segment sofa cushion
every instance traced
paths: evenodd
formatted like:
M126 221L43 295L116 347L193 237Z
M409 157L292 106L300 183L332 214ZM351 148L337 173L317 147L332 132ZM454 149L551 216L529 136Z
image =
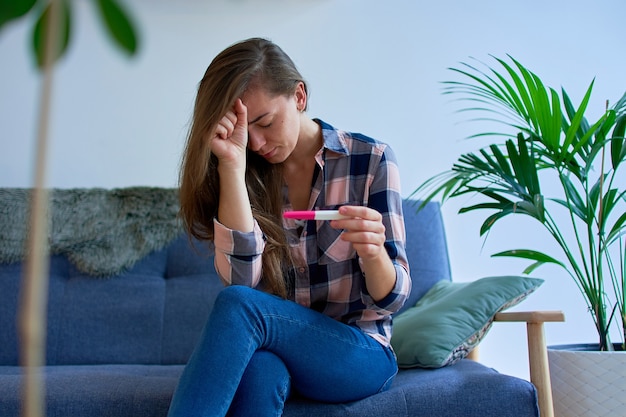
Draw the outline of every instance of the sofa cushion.
M65 366L47 366L43 372L46 395L46 417L90 416L107 417L123 417L166 416L171 397L182 370L183 366L139 365L67 365ZM21 370L17 367L0 367L0 417L20 417Z
M490 328L496 313L517 304L542 284L543 280L527 277L509 276L483 278L472 282L459 283L442 281L433 286L416 305L394 319L394 331L391 342L398 358L399 367L417 367L434 368L449 365L465 357L482 339Z
M191 353L212 307L215 298L223 286L214 270L212 251L196 241L193 249L186 235L181 235L165 248L152 252L123 273L109 278L97 278L84 274L63 255L51 256L50 265L46 361L50 365L107 364L184 364ZM0 365L18 365L18 334L17 323L20 280L23 274L23 265L19 263L0 265L0 339L4 341L0 351Z
M493 370L471 360L463 360L452 366L433 370L416 368L400 371L389 390L355 402L336 404L323 404L296 397L287 402L283 417L412 417L522 417L539 416L535 388L528 381L499 374Z
M410 417L474 417L538 417L535 388L527 381L504 375L473 361L465 360L451 366L437 370L413 369L400 371L389 390L355 402L336 404L323 404L294 395L286 404L283 417L378 417L383 416ZM45 368L46 397L47 417L86 416L111 417L157 417L166 415L171 397L184 367L180 365L75 365L71 366L50 366ZM20 371L18 367L0 367L0 415L4 417L19 417Z

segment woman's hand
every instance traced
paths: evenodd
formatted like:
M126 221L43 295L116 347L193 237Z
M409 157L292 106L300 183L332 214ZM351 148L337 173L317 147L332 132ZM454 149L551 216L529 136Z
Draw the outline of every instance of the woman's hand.
M361 265L365 278L368 291L372 298L376 301L383 299L393 290L396 282L396 273L395 268L384 246L386 240L385 227L382 221L382 215L375 210L361 206L343 206L339 208L339 213L350 218L331 221L331 227L344 230L340 238L353 244L353 246L361 260Z
M375 258L386 252L383 245L386 239L385 231L385 227L382 222L382 215L377 211L367 207L361 206L343 206L339 208L339 213L350 218L346 219L331 221L331 227L338 229L345 229L340 238L351 243L361 259L368 259Z
M214 131L211 138L210 147L211 151L219 159L221 167L241 169L245 170L246 158L246 151L248 140L247 109L239 97L235 102L233 108L226 113L219 122Z

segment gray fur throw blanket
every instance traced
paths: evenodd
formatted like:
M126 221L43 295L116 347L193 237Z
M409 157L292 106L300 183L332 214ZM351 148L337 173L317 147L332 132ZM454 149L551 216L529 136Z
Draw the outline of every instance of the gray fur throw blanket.
M49 246L51 254L64 254L82 272L97 277L115 275L130 267L144 256L163 247L184 232L178 215L179 205L177 188L132 187L106 190L101 188L75 189L51 189L49 212ZM24 260L29 229L30 198L32 190L21 188L0 188L0 263L12 263Z

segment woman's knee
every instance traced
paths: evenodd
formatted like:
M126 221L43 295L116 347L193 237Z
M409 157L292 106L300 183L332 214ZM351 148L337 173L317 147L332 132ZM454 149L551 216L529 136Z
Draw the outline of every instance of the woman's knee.
M213 309L220 312L229 311L246 314L252 316L261 314L267 309L270 302L277 298L274 296L250 287L238 285L232 285L221 290L215 301Z
M225 287L219 292L218 296L218 300L222 298L239 300L237 299L247 298L250 292L255 291L254 289L246 286L238 285L231 285Z
M237 285L232 285L221 290L216 299L214 305L214 310L228 310L232 309L237 311L241 309L241 306L245 306L250 304L252 299L257 296L258 291L249 287Z
M222 289L217 296L216 303L223 302L229 305L234 304L243 303L247 304L257 299L270 296L268 294L254 288L241 285L231 285Z

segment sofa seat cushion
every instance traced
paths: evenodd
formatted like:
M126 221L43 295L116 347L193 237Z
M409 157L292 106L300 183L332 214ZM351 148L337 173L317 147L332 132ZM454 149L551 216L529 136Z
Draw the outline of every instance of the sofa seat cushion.
M166 416L172 393L183 369L181 365L64 365L46 367L44 372L46 395L46 417L66 417L70 416L91 417L123 417ZM0 367L0 416L13 417L20 417L20 389L21 371L19 367Z
M538 417L539 413L535 387L527 381L498 373L494 370L474 361L466 359L445 368L431 369L417 368L401 370L388 391L372 396L360 401L343 404L322 404L295 397L287 403L284 416L293 417L309 417L313 416L336 417L364 417L368 416L411 417Z
M404 393L406 403L413 405L406 416L417 417L435 416L440 417L508 417L539 416L536 388L529 382L522 379L502 374L477 362L468 359L464 359L455 364L444 368L430 369L419 368L400 371L396 379L393 387L400 387Z
M400 371L389 390L356 402L341 404L322 404L296 396L287 401L284 417L378 417L382 416L405 417L431 416L446 417L466 416L535 417L539 415L535 390L529 382L514 377L503 375L474 361L464 360L452 366L435 370L413 369ZM70 366L50 366L45 368L47 417L81 416L122 417L165 416L174 390L183 369L183 365L74 365ZM4 417L19 417L20 367L5 366L0 368L0 415Z

